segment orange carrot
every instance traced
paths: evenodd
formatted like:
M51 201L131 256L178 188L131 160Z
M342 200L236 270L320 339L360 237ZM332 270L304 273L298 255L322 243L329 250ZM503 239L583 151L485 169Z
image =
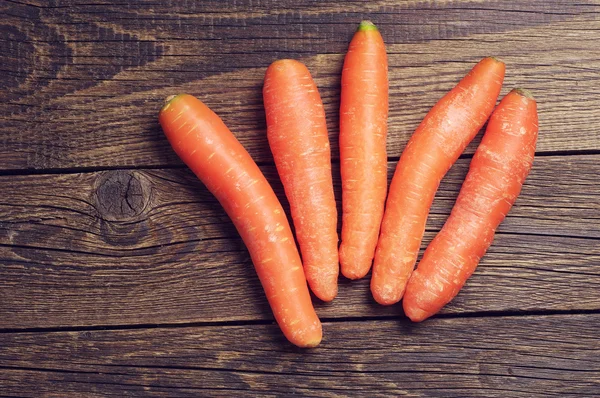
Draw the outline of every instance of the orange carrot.
M330 148L323 106L316 86L306 66L296 60L279 60L271 64L266 72L263 91L264 104L266 115L268 141L289 203L308 283L315 295L326 302L331 300L337 295L337 281L339 270L338 252L337 215L332 179Z
M411 320L419 322L433 315L454 298L475 269L492 242L497 227L503 220L515 201L532 166L538 132L538 119L535 99L525 90L513 90L501 102L491 117L484 137L471 162L469 171L450 216L442 229L430 244L416 270L410 278L403 303L405 312Z
M342 238L339 252L342 274L348 278L355 279L364 277L371 267L383 215L387 186L387 160L386 147L388 104L387 56L383 39L376 26L369 21L362 21L351 42L345 59L342 73L340 113L340 148L343 210L342 219Z
M231 218L247 247L278 324L289 341L301 347L310 347L318 345L322 337L321 324L313 308L300 259L287 218L279 201L262 173L250 156L218 116L199 100L189 95L182 94L169 99L160 112L159 121L173 149L215 196Z
M409 141L398 163L390 187L374 262L371 289L375 300L381 304L388 305L398 302L403 294L409 277L415 265L429 210L440 181L484 124L494 107L503 82L505 67L503 63L493 58L486 58L481 61L447 94L430 110Z

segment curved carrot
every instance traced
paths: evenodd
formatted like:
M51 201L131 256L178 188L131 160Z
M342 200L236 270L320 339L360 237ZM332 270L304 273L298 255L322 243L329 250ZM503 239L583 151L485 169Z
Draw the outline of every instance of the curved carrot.
M387 187L387 160L386 147L388 104L388 91L387 58L384 42L377 28L369 21L362 21L351 42L345 59L342 73L340 115L340 149L342 192L342 206L343 204L341 243L339 252L342 274L351 279L363 278L368 272L373 259L384 209Z
M503 63L493 58L486 58L481 61L447 94L430 110L409 141L398 163L390 187L374 262L371 288L375 301L385 305L394 304L400 300L404 292L406 284L415 264L429 211L440 181L484 124L494 107L503 82L505 67Z
M519 194L523 183L532 166L538 132L538 123L536 102L526 90L513 90L502 100L490 119L485 135L471 162L469 170L451 214L442 229L428 247L420 263L409 281L403 303L405 312L412 321L421 321L438 312L442 307L453 299L476 268L480 259L492 243L496 229L503 220Z
M170 99L160 111L159 121L173 149L215 196L231 218L247 247L276 319L281 329L290 342L301 347L310 347L318 345L322 337L321 324L313 308L300 259L287 218L274 192L256 164L218 116L199 100L189 95L182 94Z
M306 66L300 62L293 60L278 60L271 64L265 74L263 93L266 116L268 141L291 208L291 213L302 256L306 277L309 285L316 296L325 301L331 301L337 294L337 281L339 270L338 252L337 215L332 179L330 148L323 106L316 86Z

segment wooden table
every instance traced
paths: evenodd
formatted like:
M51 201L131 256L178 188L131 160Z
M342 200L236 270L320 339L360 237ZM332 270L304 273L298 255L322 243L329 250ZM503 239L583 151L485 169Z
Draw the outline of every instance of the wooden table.
M600 2L583 0L511 1L320 1L175 1L5 0L1 5L2 133L0 137L0 396L150 396L339 395L480 396L600 396ZM391 174L403 147L426 111L482 57L495 54L508 64L502 96L515 86L530 88L538 99L541 131L535 165L512 212L499 229L493 246L461 294L434 319L414 325L402 315L401 306L380 307L369 296L369 278L354 282L341 279L339 297L331 304L315 303L324 326L324 341L317 349L299 350L287 343L275 325L245 247L219 204L172 152L156 120L163 97L184 91L198 96L222 117L268 176L280 198L285 202L266 141L261 92L263 74L271 61L284 57L301 59L311 70L324 100L333 150L336 193L340 193L337 141L340 74L345 49L359 21L369 18L379 26L388 45L390 72L389 165ZM449 213L480 137L476 139L442 182L429 219L423 248L430 241Z

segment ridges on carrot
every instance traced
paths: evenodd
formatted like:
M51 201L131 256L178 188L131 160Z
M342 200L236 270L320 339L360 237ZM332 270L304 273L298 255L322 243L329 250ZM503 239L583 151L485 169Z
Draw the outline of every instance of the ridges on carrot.
M406 315L414 321L421 321L436 313L456 296L466 281L475 270L481 258L492 243L496 229L506 216L520 192L522 185L532 166L538 133L538 122L536 102L528 91L516 89L510 92L501 102L490 118L486 132L471 162L469 170L451 214L442 229L428 246L421 261L409 281L403 303Z
M310 347L318 345L322 337L322 327L312 305L301 262L287 218L278 199L257 165L219 117L200 101L189 95L183 94L170 98L159 114L159 121L173 149L215 196L232 220L247 247L275 317L281 329L290 342L301 347Z
M340 121L340 134L339 138L342 187L342 238L339 252L342 274L348 278L355 279L364 277L370 269L378 239L387 190L387 157L386 148L388 105L388 67L385 45L377 27L371 21L362 21L354 35L345 58L341 82Z
M481 61L447 94L432 108L418 127L405 148L398 163L390 186L373 266L373 276L371 282L371 290L376 301L385 305L394 304L401 299L410 275L414 268L429 211L440 181L484 124L494 107L503 82L505 68L505 64L493 58L486 58Z
M331 162L331 153L323 105L317 88L306 66L299 61L291 60L278 60L271 64L265 74L263 94L267 125L267 136L277 169L290 205L292 217L308 283L314 294L323 301L331 301L337 294L337 282L339 271L337 221L337 212L333 188Z

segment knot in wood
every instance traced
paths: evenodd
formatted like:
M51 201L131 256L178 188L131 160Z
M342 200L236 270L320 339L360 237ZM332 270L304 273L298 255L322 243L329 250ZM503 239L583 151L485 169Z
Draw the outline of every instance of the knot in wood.
M150 192L142 176L134 171L118 170L108 172L103 174L96 191L97 210L101 218L108 221L120 221L135 218L143 212L149 201Z

